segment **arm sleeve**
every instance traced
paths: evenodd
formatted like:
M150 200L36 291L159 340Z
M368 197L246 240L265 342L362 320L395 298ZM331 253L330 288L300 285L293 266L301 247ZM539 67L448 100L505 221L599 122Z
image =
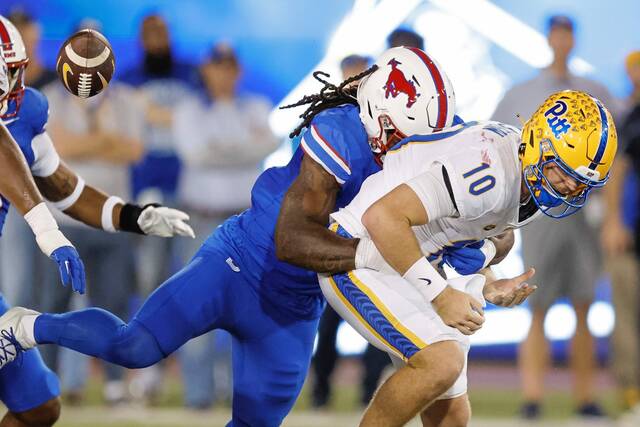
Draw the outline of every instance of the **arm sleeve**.
M416 194L422 203L427 213L430 222L437 219L446 217L457 216L457 211L455 202L446 182L447 178L445 174L446 169L440 165L435 165L430 170L408 181L407 184Z
M60 163L60 159L58 154L48 133L44 131L33 138L31 143L34 154L34 161L31 167L31 171L34 176L41 177L47 177L53 174L57 170Z
M349 146L349 139L339 126L324 122L313 123L303 132L301 140L301 146L306 154L319 164L329 173L334 176L337 182L341 185L348 181L351 175L348 146Z

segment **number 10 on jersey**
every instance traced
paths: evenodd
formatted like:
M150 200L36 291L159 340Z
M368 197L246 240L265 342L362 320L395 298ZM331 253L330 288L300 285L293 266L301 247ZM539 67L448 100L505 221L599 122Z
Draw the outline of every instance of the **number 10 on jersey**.
M475 196L480 195L493 188L496 184L496 180L494 176L488 174L480 177L471 182L468 189L470 194ZM466 179L470 178L485 170L490 168L490 164L482 162L481 165L463 174L463 178Z

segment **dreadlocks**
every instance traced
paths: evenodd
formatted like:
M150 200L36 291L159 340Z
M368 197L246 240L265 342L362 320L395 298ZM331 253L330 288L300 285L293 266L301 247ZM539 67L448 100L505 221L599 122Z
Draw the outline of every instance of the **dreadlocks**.
M343 104L352 104L357 105L357 87L349 85L374 72L378 67L376 64L366 70L345 80L344 80L338 87L326 80L330 75L321 71L314 71L313 77L325 85L318 94L306 95L301 99L295 103L280 107L280 109L285 109L310 104L308 108L299 116L303 120L289 135L290 138L297 136L303 128L307 127L315 115L326 109L336 107Z

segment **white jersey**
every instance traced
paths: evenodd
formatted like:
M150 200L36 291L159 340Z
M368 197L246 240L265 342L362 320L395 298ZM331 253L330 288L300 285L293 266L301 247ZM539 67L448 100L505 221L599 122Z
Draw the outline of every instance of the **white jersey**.
M450 131L439 134L407 138L386 155L383 170L369 177L363 184L359 193L349 205L332 214L332 218L354 237L369 237L361 221L362 215L377 200L401 184L408 184L421 199L430 220L426 225L413 227L423 253L433 262L445 247L470 241L478 241L524 224L519 222L521 183L521 169L517 151L520 143L520 130L497 122L484 122L473 122L453 127ZM446 173L450 186L444 178Z

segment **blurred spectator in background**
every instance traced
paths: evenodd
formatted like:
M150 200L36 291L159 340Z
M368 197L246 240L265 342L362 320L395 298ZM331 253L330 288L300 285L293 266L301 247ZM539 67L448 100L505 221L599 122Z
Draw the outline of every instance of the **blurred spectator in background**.
M387 41L388 48L396 47L400 46L415 47L424 50L424 41L422 37L412 30L401 28L395 30L388 36Z
M570 364L574 377L574 396L577 404L576 413L585 416L603 416L602 410L594 401L593 379L595 370L595 352L594 343L587 324L587 314L594 297L595 283L601 272L601 259L598 249L598 238L595 226L587 221L586 208L560 222L544 218L522 229L524 264L535 266L539 288L528 300L532 311L532 320L528 336L520 346L519 365L525 402L521 409L521 415L528 419L536 419L541 415L540 407L544 389L544 378L548 365L550 351L544 332L544 320L548 309L559 297L568 297L576 313L577 322L575 335L572 340ZM553 54L553 62L533 79L517 85L507 92L494 113L492 119L522 127L516 116L529 117L546 97L552 93L567 89L582 90L601 100L616 115L613 100L606 88L595 81L573 75L568 68L568 61L574 46L574 23L568 16L555 15L548 20L548 42ZM558 268L558 259L562 259L562 268Z
M133 196L141 205L154 202L169 204L175 203L178 182L181 166L176 150L172 130L174 109L181 100L191 95L197 84L197 70L193 65L178 61L171 45L171 39L167 22L161 15L154 13L146 16L142 19L139 31L140 42L142 49L142 61L132 69L116 74L120 79L138 89L145 117L142 136L145 152L142 160L133 167L131 179ZM148 238L136 240L136 268L138 291L143 299L150 293L172 273L177 262L173 257L175 244L173 239ZM131 386L136 398L142 398L153 404L159 394L162 382L161 367L157 365L139 371Z
M174 116L174 129L178 152L184 165L179 187L179 201L191 218L190 222L196 234L196 240L183 239L179 240L181 261L186 264L204 241L225 219L248 208L251 200L251 189L261 170L261 164L265 157L278 147L279 142L269 127L268 119L272 106L266 98L253 94L238 92L237 87L242 68L234 51L228 44L218 43L213 46L209 57L199 69L207 92L201 97L194 97L180 104ZM194 409L209 408L217 398L231 402L231 337L226 331L217 330L193 339L183 346L179 354L184 382L185 404Z
M12 304L38 307L37 294L35 287L40 285L42 277L41 272L33 267L33 260L41 260L41 253L34 239L31 229L20 215L8 214L3 233L4 239L0 239L0 281L4 295ZM20 33L24 42L29 61L25 74L25 84L40 90L47 84L51 83L56 84L57 76L55 72L44 68L39 55L38 47L40 40L40 26L32 17L21 10L17 10L9 14L8 18L16 27Z
M334 370L338 356L336 345L337 331L343 319L328 304L319 323L317 347L313 360L313 374L312 406L316 408L323 408L327 406L331 395L331 376ZM368 404L377 388L379 380L385 367L389 365L391 361L387 353L379 350L372 345L368 344L362 359L364 366L364 375L362 379L360 401L363 406ZM370 59L359 55L349 55L342 60L340 64L343 81L362 72L369 67Z
M136 103L134 89L113 81L108 90L90 99L80 99L68 93L62 85L52 85L43 90L49 100L50 114L48 130L61 157L87 182L97 186L110 194L116 194L126 199L130 198L129 167L142 156L143 147L140 138L143 123L141 109ZM106 309L126 318L128 314L128 303L134 288L133 253L131 235L123 233L111 234L90 228L63 215L59 215L57 219L64 233L72 238L83 257L88 283L88 294L92 305ZM71 289L56 286L57 276L55 269L48 268L45 272L42 287L42 306L45 311L60 312L70 310ZM112 405L125 399L124 370L114 365L107 365L104 392L105 400ZM81 397L86 378L78 375L79 367L76 362L72 368L61 372L62 392L73 399ZM57 365L51 361L51 366Z
M28 14L20 10L16 10L7 17L16 27L20 33L25 44L27 57L29 58L29 62L25 72L25 83L29 86L39 89L52 82L57 80L57 75L54 70L47 69L42 62L38 53L38 47L41 36L41 29L39 24Z
M607 207L606 214L601 232L601 240L607 259L607 269L611 277L613 300L616 317L615 327L612 337L612 354L611 365L622 395L622 405L625 410L634 409L640 415L640 283L638 263L638 250L640 246L638 238L638 188L636 180L640 170L640 50L629 54L626 59L626 70L632 85L632 90L626 106L626 118L619 124L618 133L620 138L619 153L611 173L612 177L604 191ZM640 425L640 416L636 420L636 425Z

